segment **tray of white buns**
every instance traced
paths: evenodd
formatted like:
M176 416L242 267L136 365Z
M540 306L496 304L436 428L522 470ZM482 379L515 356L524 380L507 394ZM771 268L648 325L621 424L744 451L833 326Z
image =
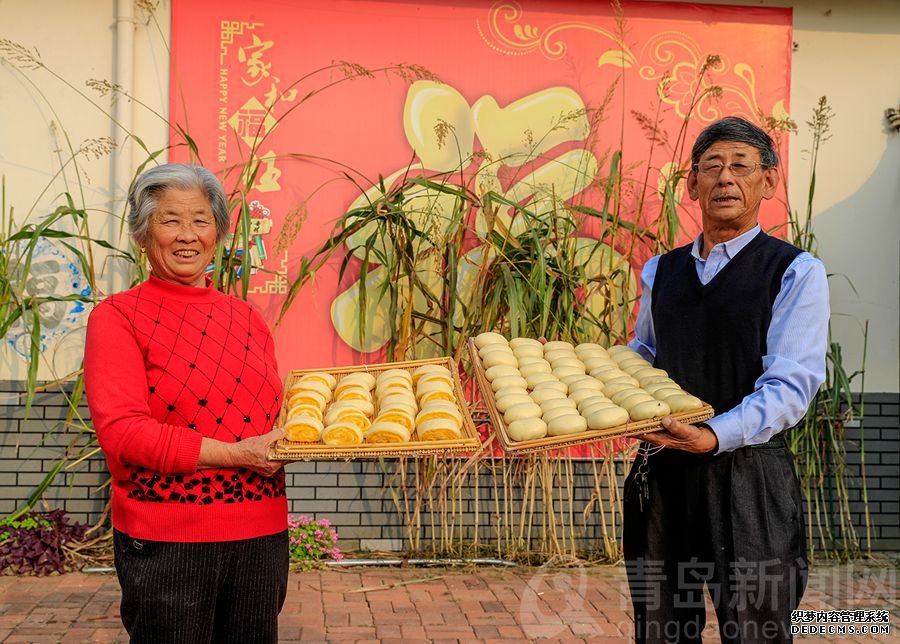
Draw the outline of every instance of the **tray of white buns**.
M614 438L638 435L659 430L664 415L689 423L701 422L715 415L712 407L684 390L664 371L654 367L630 347L623 345L606 347L593 343L574 344L563 341L542 342L529 338L506 339L501 333L485 332L467 341L476 379L500 444L507 453L526 453L561 448Z
M465 400L456 363L451 357L325 369L292 370L286 378L283 404L278 422L285 430L285 436L274 445L269 455L273 460L346 459L368 457L459 453L472 453L480 447L480 442Z

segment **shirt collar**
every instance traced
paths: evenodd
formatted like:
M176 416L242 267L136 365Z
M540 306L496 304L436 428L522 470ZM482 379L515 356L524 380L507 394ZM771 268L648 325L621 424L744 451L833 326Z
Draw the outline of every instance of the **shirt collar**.
M716 245L714 248L723 247L726 256L730 259L740 252L761 230L760 224L756 224L753 228L742 234L728 241ZM692 256L697 260L704 261L700 253L703 244L702 233L694 240L691 251Z

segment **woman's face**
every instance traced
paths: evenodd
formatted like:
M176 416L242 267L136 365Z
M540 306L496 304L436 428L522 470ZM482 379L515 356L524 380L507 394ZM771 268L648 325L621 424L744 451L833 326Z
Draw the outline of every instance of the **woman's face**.
M215 251L217 232L213 214L205 194L199 189L184 190L172 188L160 194L157 199L157 207L150 219L146 252L154 276L165 281L202 288L205 284L205 270L212 260Z

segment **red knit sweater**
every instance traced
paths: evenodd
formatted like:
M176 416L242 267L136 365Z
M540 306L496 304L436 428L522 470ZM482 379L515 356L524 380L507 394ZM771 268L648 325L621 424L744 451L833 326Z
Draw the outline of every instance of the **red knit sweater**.
M197 469L202 436L232 443L270 431L279 411L282 388L276 366L273 340L265 322L247 303L209 288L196 288L169 283L152 277L142 285L109 297L93 309L88 323L84 365L87 400L100 444L105 453L112 478L112 515L115 528L133 537L151 540L193 542L229 541L273 534L286 529L287 511L283 470L268 479L245 469Z

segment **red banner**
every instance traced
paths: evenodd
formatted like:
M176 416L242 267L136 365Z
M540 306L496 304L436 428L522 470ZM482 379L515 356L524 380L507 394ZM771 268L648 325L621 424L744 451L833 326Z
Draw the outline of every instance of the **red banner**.
M506 159L501 170L487 175L512 200L535 200L517 189L518 157L537 153L556 162L532 169L565 198L590 202L598 180L608 175L613 152L622 151L622 168L654 187L684 163L695 134L713 120L734 113L758 121L761 115L787 116L791 52L791 11L784 9L627 1L620 12L598 2L465 0L421 3L373 0L296 1L174 0L172 29L171 120L195 141L201 162L233 185L249 159L261 161L250 195L253 244L248 251L259 269L251 278L251 298L273 323L300 262L327 241L335 220L379 182L404 174L411 163L428 171L448 171L462 163L465 177L486 170L486 159ZM303 289L276 334L281 370L380 361L384 342L377 329L362 342L353 330L359 266L351 263L342 281L338 281L339 262L332 263ZM687 196L679 194L685 239L698 233L697 213ZM761 219L764 229L784 223L784 205L775 199L765 204ZM651 212L646 200L660 200L657 191L633 189L623 197ZM453 145L436 141L435 123L447 122ZM665 140L651 149L647 133L654 127ZM174 150L172 160L190 159L188 146ZM636 256L632 268L637 273L646 257Z

